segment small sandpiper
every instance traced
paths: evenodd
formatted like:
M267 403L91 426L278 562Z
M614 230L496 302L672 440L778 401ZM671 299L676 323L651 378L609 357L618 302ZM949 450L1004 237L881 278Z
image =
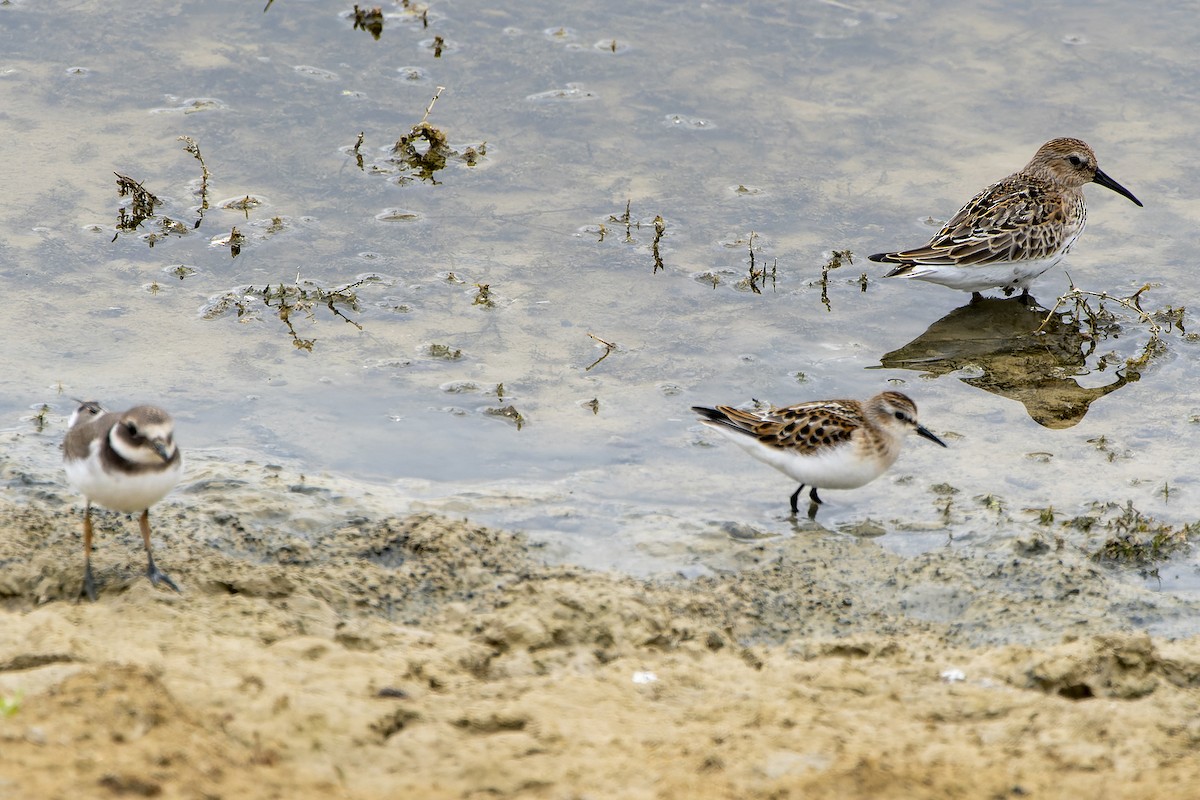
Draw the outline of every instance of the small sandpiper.
M85 555L85 573L81 593L94 602L97 596L90 560L93 531L90 514L92 503L123 513L140 513L140 526L148 560L147 574L153 585L163 584L178 592L176 584L156 566L152 553L148 508L166 495L181 479L183 465L182 456L174 441L174 423L168 413L154 406L138 406L119 414L105 411L96 401L81 402L69 421L69 428L63 443L64 461L68 483L86 497L83 531Z
M981 291L997 286L1008 296L1018 289L1026 300L1031 282L1062 260L1085 227L1087 211L1082 187L1091 181L1117 192L1141 207L1143 203L1099 168L1092 148L1077 138L1055 138L1043 144L1024 168L983 190L954 215L925 246L909 250L869 255L871 261L900 264L884 277L900 276L926 281L969 292L978 300Z
M842 489L857 488L875 479L889 468L899 456L903 439L910 430L944 447L945 443L917 422L917 410L913 400L900 392L886 391L863 402L852 400L813 401L759 412L724 406L691 408L702 417L702 423L721 433L754 457L800 482L800 486L790 497L791 513L798 513L798 499L805 486L810 486L810 517L822 501L817 494L817 488Z

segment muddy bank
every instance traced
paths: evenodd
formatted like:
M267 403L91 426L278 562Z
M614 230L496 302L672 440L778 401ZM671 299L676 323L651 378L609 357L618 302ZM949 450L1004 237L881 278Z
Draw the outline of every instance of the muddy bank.
M9 706L0 723L0 797L826 797L1187 796L1199 791L1200 639L1151 636L1145 631L1196 612L1183 600L1149 592L1096 565L1075 549L1017 545L1002 555L952 547L912 559L888 554L877 541L815 530L768 542L730 542L721 560L741 567L692 580L670 576L648 581L546 562L542 547L514 534L432 514L389 516L387 490L292 474L278 467L199 460L187 482L155 511L157 559L185 591L177 596L149 586L135 525L115 515L99 517L95 566L101 593L98 604L74 603L82 571L78 505L47 476L6 465L7 490L0 500L0 695Z

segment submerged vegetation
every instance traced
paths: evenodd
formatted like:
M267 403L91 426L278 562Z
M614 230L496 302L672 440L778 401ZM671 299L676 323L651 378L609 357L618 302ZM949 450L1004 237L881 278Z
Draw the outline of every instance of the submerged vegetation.
M368 31L375 40L380 40L384 25L384 15L381 7L361 8L356 3L353 8L353 29Z
M116 226L118 233L136 231L145 221L154 217L157 207L163 203L158 197L145 188L141 182L120 173L113 173L117 176L118 197L129 197L129 203L118 208L118 218ZM118 236L113 237L114 242Z
M616 343L610 342L605 340L591 333L586 335L599 344L604 348L604 352L594 361L585 368L585 372L591 371L595 367L607 358L617 347Z
M176 140L184 142L183 149L197 160L201 167L201 176L200 183L197 193L199 198L198 217L192 227L197 230L202 223L205 211L209 209L208 192L208 184L211 176L198 145L190 136L181 136Z
M828 312L833 310L828 294L829 278L831 272L844 266L853 264L853 253L848 249L843 250L832 250L829 257L822 268L819 283L821 290L821 302ZM859 284L861 292L866 293L868 281L865 271L855 282Z
M1093 513L1076 517L1063 523L1065 527L1090 533L1100 532L1104 541L1091 552L1091 557L1098 561L1136 566L1153 575L1153 566L1191 548L1191 542L1200 532L1200 521L1175 527L1139 512L1129 500L1123 505L1111 502L1093 504Z
M164 202L145 187L143 182L116 172L118 197L129 200L118 208L118 217L113 242L123 233L133 233L142 227L143 223L157 219L158 230L150 232L144 238L150 248L159 241L169 236L184 236L191 230L198 229L203 221L205 211L209 208L208 197L208 183L211 176L197 143L190 136L179 136L178 140L184 142L183 150L190 154L201 164L200 184L196 192L199 198L197 220L189 227L181 222L165 216L159 217L157 211Z
M631 200L628 198L623 213L609 215L606 222L624 228L622 243L636 245L640 243L634 232L640 232L643 227L653 228L654 234L650 246L653 267L652 275L666 269L660 246L666 234L667 226L664 218L657 214L648 223L633 217L631 209ZM597 243L603 243L611 232L603 221L596 226L585 229L597 236Z
M1166 335L1175 332L1183 336L1188 336L1184 326L1185 307L1169 305L1157 310L1148 312L1141 306L1141 297L1155 286L1145 284L1128 297L1113 296L1108 293L1079 289L1072 281L1069 290L1058 298L1035 333L1042 334L1054 319L1078 329L1089 341L1097 342L1110 337L1116 338L1122 329L1122 320L1112 307L1126 311L1126 324L1131 320L1148 333L1148 338L1137 354L1123 359L1117 358L1118 367L1135 376L1153 361L1167 353ZM1114 361L1113 357L1101 356L1097 367L1101 372Z
M436 175L455 161L469 167L475 167L488 154L486 141L457 148L451 144L446 133L429 122L429 118L445 87L438 86L421 119L395 141L389 151L389 157L381 163L366 164L362 152L366 132L359 132L352 147L342 151L353 155L359 169L369 173L393 177L396 183L403 185L417 180L434 185L441 184Z
M770 279L772 291L776 291L777 267L777 259L773 259L769 272L765 263L760 267L756 267L755 239L757 234L751 230L748 239L748 276L737 284L739 289L747 289L755 294L762 294L762 289Z
M301 337L296 327L296 320L302 318L311 323L316 321L316 311L324 306L332 315L362 331L363 326L348 316L346 312L360 312L360 302L356 289L381 281L377 276L369 276L347 284L327 289L311 281L298 279L292 284L269 284L261 287L252 285L228 291L210 300L202 311L204 319L213 319L233 313L241 322L256 319L260 308L268 308L282 321L296 348L311 353L317 339Z

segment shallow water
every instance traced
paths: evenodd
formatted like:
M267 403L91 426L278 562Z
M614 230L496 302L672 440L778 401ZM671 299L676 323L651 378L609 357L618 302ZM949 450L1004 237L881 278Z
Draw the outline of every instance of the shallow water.
M0 273L8 290L0 411L9 428L31 430L33 408L51 406L49 437L58 437L74 397L161 402L179 418L183 445L199 452L234 447L311 470L400 485L421 505L559 541L563 558L635 571L723 569L737 543L815 532L785 514L790 481L709 435L691 419L690 405L867 396L890 386L911 394L948 451L915 438L890 474L856 492L828 492L817 520L835 535L879 535L879 546L906 554L954 544L1000 553L1023 535L1095 547L1099 538L1060 525L1109 500L1176 525L1200 517L1193 451L1200 409L1185 390L1200 372L1196 347L1178 332L1164 334L1165 351L1137 372L1115 368L1141 351L1149 335L1126 314L1094 344L1069 327L1031 338L1028 315L1010 303L962 310L966 295L927 284L883 280L864 254L918 243L978 189L1022 165L1043 140L1068 134L1091 142L1104 169L1146 203L1144 210L1097 186L1088 187L1092 223L1065 264L1080 288L1126 296L1150 281L1143 308L1195 305L1190 259L1197 219L1189 163L1199 65L1182 11L1144 14L1135 3L967 8L758 3L648 7L643 4L433 4L427 22L391 3L378 42L329 4L209 2L149 14L129 3L13 4L0 8L4 210L0 217ZM246 299L243 314L208 315L217 299L253 286L337 287L364 279L347 323L319 303L290 317L311 351L297 348L276 310ZM388 151L423 116L438 86L445 88L427 116L454 148L486 151L474 167L453 160L430 181L403 180ZM119 207L113 171L143 183L184 228L148 246L155 222L113 240ZM1200 588L1194 558L1184 555L1160 570L1162 588L1193 594ZM209 208L195 230L201 169L177 138L191 136L209 168ZM1058 268L1034 286L1044 307L1069 286ZM856 259L829 274L823 303L820 278L831 251L849 249ZM773 270L756 294L746 285L752 246L756 267ZM249 195L262 202L245 213L216 206ZM248 239L235 258L225 241L235 225ZM656 271L653 250L656 215L666 224ZM363 170L350 151L362 131Z

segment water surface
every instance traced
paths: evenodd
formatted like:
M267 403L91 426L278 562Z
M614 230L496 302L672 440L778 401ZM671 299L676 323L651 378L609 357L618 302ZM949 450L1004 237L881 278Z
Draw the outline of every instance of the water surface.
M963 310L968 296L933 285L884 280L865 254L918 243L977 190L1021 166L1045 139L1069 134L1091 142L1105 170L1146 202L1143 210L1098 186L1089 186L1090 226L1064 265L1041 278L1034 293L1046 308L1070 285L1127 296L1148 282L1146 310L1195 305L1191 144L1199 63L1187 13L1122 3L948 5L528 3L509 9L478 3L431 4L425 18L388 3L380 39L353 27L350 7L311 2L241 3L216 1L147 12L143 3L11 4L0 10L3 155L0 272L7 290L0 414L8 427L32 431L32 408L51 406L49 437L59 437L73 397L161 402L179 418L184 445L200 452L230 448L367 481L400 483L421 504L556 540L566 559L636 571L713 569L740 540L821 534L785 513L791 482L696 426L690 405L868 396L889 387L910 393L948 450L915 439L889 475L855 492L829 492L817 521L839 535L880 534L879 545L908 554L953 544L1000 552L1025 535L1093 547L1100 538L1059 524L1110 501L1177 525L1200 517L1195 470L1197 348L1177 331L1164 333L1162 351L1136 370L1121 365L1142 353L1150 335L1124 310L1097 338L1068 325L1033 338L1028 311L999 303ZM483 152L473 167L453 159L429 181L409 177L392 162L391 146L423 118L437 87L444 87L428 116L454 150ZM338 287L361 281L349 323L318 303L289 317L306 350L246 287ZM158 221L119 233L115 171L142 183L184 227L148 246ZM1184 555L1161 571L1164 588L1196 591L1195 559ZM177 137L196 141L209 171L209 208L197 228L201 168ZM855 259L820 279L833 250L852 250ZM243 298L243 313L212 314L221 297ZM226 243L234 225L248 238L236 258ZM259 203L245 211L217 207L250 194ZM654 218L664 223L656 271Z

